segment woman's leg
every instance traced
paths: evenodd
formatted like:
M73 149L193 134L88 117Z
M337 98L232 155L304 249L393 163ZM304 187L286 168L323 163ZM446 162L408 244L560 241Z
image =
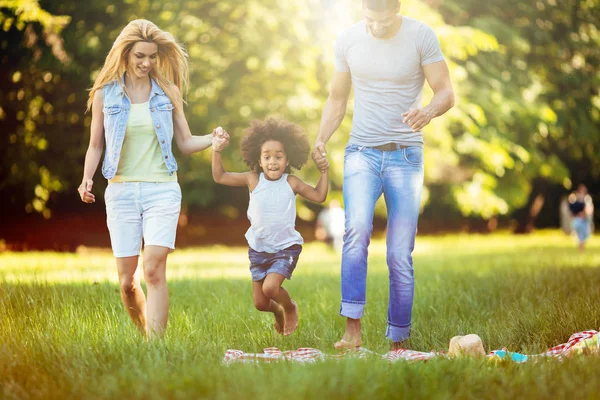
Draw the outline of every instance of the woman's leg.
M253 301L255 306L257 310L265 312L272 312L275 317L275 322L274 326L278 333L283 333L285 322L284 310L282 306L275 301L268 297L263 293L263 281L252 281L252 291Z
M145 337L147 333L146 328L146 309L145 311L146 302L144 294L140 285L139 279L136 278L135 274L138 264L138 255L131 257L124 257L116 258L118 273L119 277L121 298L126 310L136 326Z
M166 329L169 304L168 289L166 281L166 266L167 256L170 250L168 247L148 245L144 249L143 255L144 263L144 276L147 287L147 303L146 307L147 321L147 329L149 338L162 337Z
M142 182L140 186L140 202L143 214L144 262L144 275L147 286L147 324L149 338L163 337L167 325L169 302L168 289L166 281L166 265L168 253L175 248L176 232L180 212L181 196L181 191L177 182L156 183Z
M130 182L123 183L109 183L105 193L105 198L107 217L107 225L109 230L112 250L116 260L120 285L120 293L125 308L139 330L146 336L146 301L138 279L134 276L137 269L142 239L142 224L141 211L139 207L138 184Z
M295 302L290 297L287 291L283 288L281 286L285 278L283 275L276 273L269 273L262 284L262 290L265 296L273 300L284 308L285 318L284 335L289 335L296 330L298 323L298 308Z

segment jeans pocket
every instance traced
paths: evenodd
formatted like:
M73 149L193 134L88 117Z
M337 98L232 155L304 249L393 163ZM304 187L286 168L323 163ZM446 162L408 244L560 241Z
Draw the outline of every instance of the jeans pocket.
M423 148L419 146L411 146L403 149L404 158L407 163L411 165L420 166L424 164Z
M353 144L347 144L345 148L345 154L346 156L357 152L361 152L364 148L366 146L361 146Z

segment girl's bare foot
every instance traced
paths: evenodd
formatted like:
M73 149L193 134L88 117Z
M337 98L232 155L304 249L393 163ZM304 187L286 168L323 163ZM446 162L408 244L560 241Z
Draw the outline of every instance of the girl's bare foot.
M296 303L292 300L293 308L290 310L285 310L285 325L283 334L286 336L291 335L297 329L298 325L298 307Z
M283 328L285 325L285 321L286 321L283 307L280 306L277 310L273 312L275 317L275 321L274 325L273 325L275 329L279 334L283 334L284 333Z

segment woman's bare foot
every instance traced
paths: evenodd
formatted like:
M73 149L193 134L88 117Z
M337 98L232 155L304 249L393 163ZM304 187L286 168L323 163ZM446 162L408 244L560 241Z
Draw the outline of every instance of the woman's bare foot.
M284 330L283 334L286 336L290 335L297 329L298 325L298 307L296 303L292 300L293 308L290 310L285 310L285 323Z
M277 310L273 312L275 319L274 327L276 331L280 334L284 334L283 328L285 325L285 321L286 321L283 307L280 306Z

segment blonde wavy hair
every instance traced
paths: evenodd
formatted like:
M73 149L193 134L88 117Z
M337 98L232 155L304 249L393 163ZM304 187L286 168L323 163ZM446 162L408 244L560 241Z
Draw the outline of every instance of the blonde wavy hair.
M105 85L116 80L121 85L125 85L121 78L127 69L129 55L135 43L142 41L156 44L158 48L158 60L156 66L149 74L157 83L169 98L176 109L182 109L184 101L182 94L187 89L189 78L188 56L185 50L170 33L160 30L155 24L148 20L138 19L130 22L120 33L107 56L104 64L91 89L87 105L87 112L91 109L95 93Z

